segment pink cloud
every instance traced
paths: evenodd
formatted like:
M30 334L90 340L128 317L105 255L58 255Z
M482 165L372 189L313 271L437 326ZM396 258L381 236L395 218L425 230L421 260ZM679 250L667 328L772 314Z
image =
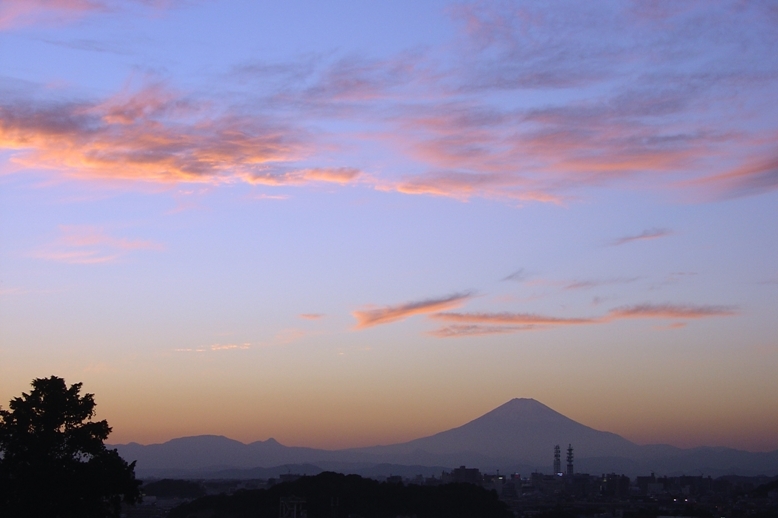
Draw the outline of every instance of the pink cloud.
M604 102L588 107L565 106L554 109L530 110L524 113L503 113L464 103L431 105L395 118L399 128L387 139L410 156L429 167L428 171L381 184L378 188L407 194L445 196L465 201L473 197L545 202L561 204L572 196L566 193L585 187L639 178L649 173L678 174L694 163L702 164L709 156L709 138L690 135L662 135L669 130L647 126L637 117L622 115Z
M611 8L598 3L567 2L561 9L550 9L542 3L476 2L448 9L463 28L463 36L450 44L457 59L437 59L434 52L401 53L385 59L314 57L287 63L257 63L235 68L229 80L262 79L240 111L225 109L221 100L206 104L161 87L150 87L95 103L22 103L0 105L0 147L16 150L15 163L28 167L53 169L81 178L115 178L159 182L246 182L259 185L360 184L403 194L441 196L463 201L479 197L514 202L568 203L589 188L609 185L663 189L720 187L728 195L755 195L778 186L774 153L774 107L753 108L754 100L767 98L775 88L775 74L768 50L776 32L762 4L684 4L684 8L619 6ZM80 13L121 7L111 0L8 0L6 9ZM393 171L378 179L348 166L352 152L370 170ZM754 166L745 155L765 157ZM694 23L694 37L685 29Z
M560 325L575 325L597 323L601 320L594 318L572 318L547 316L528 313L517 313L503 312L501 313L437 313L430 315L432 319L468 323L495 324L532 325L532 326L545 325L555 326Z
M244 178L248 183L273 186L288 185L299 185L314 182L337 183L335 184L343 185L354 182L362 173L358 169L350 168L313 168L311 169L304 169L281 173L251 174Z
M76 264L96 264L112 262L133 251L140 250L160 250L164 248L161 244L146 240L122 238L109 235L103 228L92 226L60 226L60 236L51 243L35 251L32 255L37 258L46 260Z
M324 317L326 315L319 313L305 313L298 315L300 318L308 320L318 320Z
M457 293L445 297L434 299L427 299L394 306L387 306L370 309L359 310L351 313L357 320L356 329L362 329L370 327L399 321L414 315L427 314L453 308L459 306L473 296L469 293Z
M253 199L262 200L288 200L290 196L286 195L270 195L266 194L262 193L264 194L260 194L253 196Z
M532 201L562 205L565 200L563 196L523 187L527 182L516 176L509 174L489 174L450 172L439 172L419 175L396 182L380 184L378 190L393 191L405 194L439 196L452 198L462 201L466 201L473 197L482 197L498 199L510 199L518 201Z
M105 2L94 0L4 0L0 5L0 30L32 24L42 19L49 21L56 16L61 21L77 18L85 13L106 10Z
M439 91L441 101L415 102L392 118L397 128L387 139L426 167L427 171L382 184L381 188L408 194L443 196L464 200L476 197L563 202L576 190L604 185L624 184L674 190L678 178L702 176L733 183L733 189L744 196L777 187L774 160L739 174L715 177L728 161L741 161L743 146L765 132L759 125L774 129L772 109L747 115L726 99L737 99L746 104L755 96L763 97L775 88L774 74L759 67L745 67L741 59L719 59L714 70L690 59L706 44L714 56L740 56L736 48L748 48L755 63L765 63L774 32L761 4L742 8L728 2L712 7L700 3L647 15L626 5L613 9L597 4L568 3L564 9L550 10L544 5L478 2L451 9L456 19L462 21L467 36L457 50L460 67L448 70L431 89ZM537 89L546 91L573 86L593 86L593 94L557 96L558 100L501 108L489 102L490 94L505 92L532 97ZM683 29L693 22L698 31L692 39ZM738 19L726 24L727 40L721 39L721 21ZM635 69L642 66L651 72L636 78Z
M631 306L625 306L612 309L606 315L598 317L558 317L528 313L512 313L508 312L494 313L455 313L447 312L428 314L429 319L447 321L455 324L432 331L431 335L442 338L511 333L539 329L544 329L563 326L571 326L595 324L605 324L619 320L643 318L665 320L683 320L730 316L738 314L737 309L727 306L662 304L642 304ZM686 326L685 322L675 321L662 328L676 329Z
M0 4L0 30L4 30L33 25L60 25L74 21L93 13L102 13L115 12L133 5L155 8L165 8L172 4L179 2L181 0L3 0Z
M23 167L57 170L74 177L124 179L166 183L181 182L201 182L216 183L240 181L268 185L301 185L311 182L328 182L342 185L356 180L361 172L352 168L316 168L287 170L283 164L299 159L307 149L306 136L301 130L226 113L218 112L201 103L194 103L158 84L136 92L124 93L100 103L68 103L56 105L33 105L21 103L0 106L0 148L18 150L12 160Z
M778 189L778 156L770 159L737 167L730 171L688 182L683 185L712 189L719 198L733 198L764 193Z
M611 310L605 318L609 320L639 318L670 319L696 319L712 317L731 316L738 314L738 312L735 308L728 306L702 305L651 304L638 304L640 305L618 307Z
M453 325L446 326L430 332L427 334L440 338L482 336L498 334L506 334L535 329L533 325L521 326L494 326L472 325Z

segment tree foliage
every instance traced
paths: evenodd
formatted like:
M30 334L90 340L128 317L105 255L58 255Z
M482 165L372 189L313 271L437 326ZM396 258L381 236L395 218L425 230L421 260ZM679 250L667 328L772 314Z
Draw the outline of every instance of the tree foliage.
M63 379L52 376L32 380L33 390L11 400L7 411L0 408L0 509L3 516L27 517L94 518L119 515L121 502L134 503L140 499L139 484L134 475L134 463L129 464L120 457L116 450L110 450L103 444L111 431L107 421L94 421L95 403L93 394L80 395L82 384L76 383L68 387Z
M384 483L354 475L325 472L315 476L303 477L295 481L278 484L268 489L240 490L231 495L222 494L202 497L173 509L169 514L169 518L193 518L207 516L214 518L275 518L279 516L279 503L282 497L293 496L305 499L305 506L308 516L325 516L342 517L357 516L365 518L393 518L397 516L415 516L419 518L511 518L512 514L505 503L498 499L497 493L472 484L449 484L437 486L406 485L394 483Z

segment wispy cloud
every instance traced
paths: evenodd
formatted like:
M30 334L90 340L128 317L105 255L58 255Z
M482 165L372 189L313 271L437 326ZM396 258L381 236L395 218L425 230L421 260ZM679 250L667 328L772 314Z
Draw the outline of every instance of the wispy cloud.
M320 313L305 313L298 315L300 318L308 320L318 320L324 318L325 315Z
M175 352L193 352L197 353L214 352L220 352L240 350L246 350L251 348L253 344L246 342L248 343L232 344L224 344L218 343L207 346L194 347L190 348L176 348L172 350Z
M358 169L350 168L315 168L309 169L296 170L280 173L258 173L250 174L244 178L248 183L273 186L288 185L299 185L312 182L320 182L333 183L343 185L354 182L362 173Z
M579 318L557 317L527 313L513 313L509 312L495 313L434 313L429 317L438 320L442 320L456 322L486 324L502 324L546 326L576 325L598 323L600 320L596 318Z
M430 332L431 335L442 338L511 333L530 330L582 325L605 324L619 320L636 319L677 320L663 328L677 329L686 326L685 320L732 316L739 314L736 307L707 305L651 304L647 303L638 305L617 307L611 310L605 315L593 317L560 317L527 313L519 313L503 312L497 313L477 312L461 313L443 312L430 314L427 318L457 323Z
M754 195L778 189L778 156L755 164L744 165L724 173L689 182L685 185L699 186L712 189L716 196L720 198L735 198Z
M444 297L411 302L393 306L386 306L360 310L352 312L357 321L356 329L362 329L378 325L386 324L402 320L411 316L422 314L427 314L454 308L459 306L473 295L469 292L457 293Z
M440 103L414 103L412 110L396 118L402 130L396 132L397 143L429 167L429 171L407 177L389 187L401 193L446 196L462 200L478 197L563 202L577 190L605 185L635 184L652 188L674 188L675 178L715 176L731 160L741 161L750 154L764 155L769 144L754 145L747 155L741 151L764 134L721 99L758 95L775 88L776 68L771 65L747 66L732 45L741 45L760 63L775 63L766 56L774 41L764 4L744 9L732 2L711 5L689 5L650 16L626 3L615 8L597 3L566 2L564 7L550 12L544 4L492 2L473 2L453 9L467 36L458 49L458 68L449 70L444 83L452 87ZM558 102L500 108L484 100L496 92L566 91L585 86L602 93L578 97L560 94ZM759 167L742 180L741 192L752 195L775 186L774 166ZM702 50L718 57L713 68L696 60ZM774 127L766 112L750 115ZM727 27L728 40L720 38L723 21ZM683 29L695 25L695 39ZM636 66L651 73L635 75Z
M60 21L77 18L85 13L101 11L107 8L106 3L98 0L4 0L0 5L0 30L32 24L41 21L51 22L54 16L60 17Z
M538 202L562 205L567 198L559 194L533 186L531 182L513 173L494 173L475 171L436 171L407 177L398 181L386 181L377 185L377 189L385 191L395 191L403 194L441 196L466 201L474 197L514 200L520 202Z
M427 334L440 338L483 336L498 334L506 334L535 329L535 326L530 325L524 326L494 326L472 325L452 325L433 330Z
M150 7L158 9L167 7L173 4L180 3L181 0L3 0L0 4L0 30L4 30L32 25L60 25L71 22L89 14L117 12L130 6Z
M121 55L130 55L131 51L124 46L114 43L103 41L87 39L58 40L44 39L40 40L49 44L70 49L112 54Z
M523 268L517 270L503 278L502 281L522 282L528 278L527 272Z
M111 236L103 227L87 225L65 225L59 227L59 236L52 242L35 251L31 256L41 259L76 264L95 264L111 262L116 260L130 252L138 250L163 250L163 245L152 241Z
M669 330L680 329L684 328L688 325L684 322L674 322L663 326L658 326L659 329L665 329Z
M210 351L220 351L239 350L243 350L248 349L252 346L250 343L244 343L240 344L214 344L209 347Z
M275 200L279 201L288 200L290 196L286 195L271 195L263 193L254 196L251 198L258 200Z
M566 290L572 290L589 289L602 286L626 284L634 282L640 279L639 277L619 277L621 278L599 279L594 279L573 281L563 287Z
M612 309L608 314L606 320L641 318L668 319L698 319L711 317L730 316L738 314L737 309L731 306L705 305L650 304L640 304L631 306L624 306Z
M673 233L670 229L662 228L655 228L651 229L648 229L638 234L625 236L618 238L609 243L613 246L618 246L637 241L650 240L668 236Z

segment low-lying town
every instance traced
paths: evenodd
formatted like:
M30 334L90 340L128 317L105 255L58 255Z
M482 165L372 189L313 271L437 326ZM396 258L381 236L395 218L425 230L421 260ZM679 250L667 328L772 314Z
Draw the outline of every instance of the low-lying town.
M387 476L380 479L381 485L424 486L478 487L498 498L506 516L512 515L518 518L575 517L647 518L677 516L714 517L778 517L778 477L733 475L714 478L701 475L658 476L653 473L633 478L615 473L593 475L575 472L571 447L568 448L566 469L562 470L559 447L555 451L552 473L507 474L483 473L477 468L462 466L432 477L419 475L415 477ZM249 492L268 491L273 487L280 496L285 483L297 493L304 491L298 483L306 476L286 473L267 480L206 480L186 481L166 480L148 481L143 485L144 502L124 509L123 514L126 518L178 516L244 516L239 513L221 515L215 507L209 511L187 514L186 509L197 509L196 499L207 499L211 495L245 495ZM295 506L289 507L283 497L276 497L279 518L319 518L313 510L306 509L306 495L299 494L294 497ZM370 518L357 513L333 512L326 512L326 517ZM250 516L266 516L258 510ZM415 516L422 518L426 514L422 512Z

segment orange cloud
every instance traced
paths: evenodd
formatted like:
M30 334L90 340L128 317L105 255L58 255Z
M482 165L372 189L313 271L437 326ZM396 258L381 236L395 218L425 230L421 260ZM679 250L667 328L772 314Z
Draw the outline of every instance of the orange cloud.
M559 325L575 325L597 323L601 321L596 318L575 318L555 317L526 313L514 313L504 312L502 313L437 313L430 315L430 318L454 322L475 323L503 324L526 325L550 325L554 326Z
M95 264L111 262L135 250L159 250L163 248L161 244L150 241L115 237L107 234L103 228L92 226L60 226L60 236L53 242L33 253L34 257L41 259L76 264Z
M725 306L657 304L643 304L632 306L626 306L612 309L603 317L581 318L556 317L526 313L455 313L447 312L429 314L430 319L456 322L456 324L438 329L428 334L442 338L485 335L489 334L510 333L561 326L595 324L603 324L618 320L641 318L678 320L683 319L696 319L736 315L737 311L733 308ZM665 327L672 329L684 327L685 323L676 321Z
M460 305L466 300L473 296L469 293L457 293L446 297L435 299L428 299L395 306L388 306L371 309L359 310L351 313L357 320L356 329L362 329L378 325L399 321L414 315L431 313L444 310L451 309Z
M761 162L748 164L727 172L689 182L685 185L710 187L714 189L721 198L733 198L758 194L778 189L778 157L774 157Z
M361 174L360 170L352 168L314 168L310 169L304 169L280 173L251 174L244 178L249 183L273 186L286 185L298 185L311 182L317 182L336 183L342 185L350 183L357 179Z
M535 326L530 325L524 326L493 326L471 325L450 325L427 333L433 336L441 338L480 336L499 334L506 334L535 329Z
M317 320L322 318L326 315L318 313L304 313L299 315L299 317L304 319L311 320Z
M45 106L23 103L0 105L0 148L18 151L12 160L24 167L54 169L76 177L93 178L129 179L157 182L203 182L216 183L240 181L266 185L300 185L312 182L327 182L341 185L355 181L361 173L354 168L314 168L289 170L283 164L300 159L309 146L304 131L252 118L214 111L208 105L195 103L157 84L132 93L123 93L101 103L74 103Z
M561 205L567 197L527 187L527 182L515 175L507 173L480 173L440 172L419 175L396 182L386 182L378 185L377 189L385 191L396 191L404 194L441 196L466 201L473 197L484 197L498 199L512 199L518 201L531 201Z
M636 318L675 319L697 319L711 317L728 316L732 316L738 313L735 308L727 306L701 305L646 304L627 306L612 309L605 319L610 320Z

